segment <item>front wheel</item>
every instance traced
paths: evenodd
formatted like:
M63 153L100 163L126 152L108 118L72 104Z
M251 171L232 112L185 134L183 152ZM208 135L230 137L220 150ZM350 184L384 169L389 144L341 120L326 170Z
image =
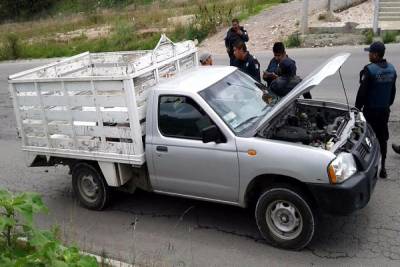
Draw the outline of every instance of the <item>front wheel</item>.
M81 205L89 209L96 210L100 210L104 209L109 201L109 195L110 195L108 186L101 172L92 165L87 163L78 163L73 167L72 172L72 185L75 193Z
M268 189L261 195L257 203L255 212L256 222L261 233L266 240L273 245L281 248L299 250L303 248L310 242L313 237L316 226L315 216L308 201L299 190L286 186L278 186Z

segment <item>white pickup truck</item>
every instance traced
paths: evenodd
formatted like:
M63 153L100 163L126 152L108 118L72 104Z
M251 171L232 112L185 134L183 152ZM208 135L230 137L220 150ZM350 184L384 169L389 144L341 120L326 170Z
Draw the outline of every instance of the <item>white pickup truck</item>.
M380 159L379 144L361 112L346 105L314 100L300 100L298 97L320 83L325 78L335 73L350 55L344 53L334 56L308 76L284 98L273 96L261 85L235 68L226 66L198 67L197 50L193 42L189 41L175 44L163 36L154 51L125 52L92 54L86 53L55 63L10 76L9 83L23 149L26 153L29 166L48 166L62 164L70 167L74 192L82 205L90 209L102 210L110 200L110 187L133 193L136 189L245 207L255 204L255 218L261 234L274 246L292 249L300 249L307 245L314 235L317 213L321 211L336 214L346 214L363 207L368 203L377 180L378 164Z

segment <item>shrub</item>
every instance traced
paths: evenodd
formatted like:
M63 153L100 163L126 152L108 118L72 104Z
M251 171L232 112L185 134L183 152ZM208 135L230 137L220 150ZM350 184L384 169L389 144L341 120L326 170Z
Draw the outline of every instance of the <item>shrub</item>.
M382 39L384 43L392 43L396 41L396 39L397 33L393 31L387 31L383 33Z
M16 59L20 57L21 53L21 49L20 42L18 36L14 33L9 33L4 37L1 54L4 59Z
M284 42L286 47L300 47L301 45L301 39L299 33L292 33Z
M81 255L78 248L74 247L63 247L57 237L57 230L49 231L38 230L34 225L33 221L34 215L40 212L46 212L47 209L39 195L32 193L23 193L16 195L4 190L0 190L0 266L7 267L15 266L26 267L64 266L83 267L87 267L98 266L97 260L93 257Z
M363 33L364 37L364 40L365 44L371 44L373 41L374 35L373 31L369 29L370 30L368 30Z

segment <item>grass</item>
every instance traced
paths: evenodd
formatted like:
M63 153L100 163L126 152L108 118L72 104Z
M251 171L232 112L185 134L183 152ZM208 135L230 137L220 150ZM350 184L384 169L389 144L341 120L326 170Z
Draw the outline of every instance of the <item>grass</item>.
M372 43L374 38L374 34L372 30L370 29L368 30L367 30L364 32L363 33L365 39L364 40L365 44L369 44L368 45Z
M302 42L300 37L299 33L292 33L284 42L285 46L289 48L298 47L300 47Z
M382 36L383 43L392 43L396 41L397 32L393 31L385 31Z
M49 12L52 16L28 22L0 24L0 60L23 58L44 58L69 56L86 51L94 52L153 49L163 31L174 41L180 41L186 39L196 39L200 42L217 31L219 27L228 25L233 17L243 20L272 6L287 1L283 0L215 0L211 1L201 0L174 1L154 0L114 0L87 1L73 0L69 1L59 1ZM172 24L168 22L168 18L181 16L194 14L195 18L192 23ZM99 36L89 36L88 31L96 28L109 28L109 33ZM77 30L84 30L80 36L71 38L60 38L60 34L70 33ZM149 29L156 29L153 31L145 31Z

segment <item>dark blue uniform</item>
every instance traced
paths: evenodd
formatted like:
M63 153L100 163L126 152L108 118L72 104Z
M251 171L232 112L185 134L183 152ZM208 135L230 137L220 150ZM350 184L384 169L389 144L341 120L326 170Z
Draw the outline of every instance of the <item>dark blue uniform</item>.
M270 62L266 71L268 72L277 74L279 77L274 80L270 79L265 79L271 91L272 91L278 96L282 97L289 93L297 84L301 82L301 78L296 75L297 70L296 63L292 58L286 57L279 65L278 61L273 57ZM307 92L302 95L306 99L312 99L311 92Z
M383 60L377 63L372 63L364 67L364 68L360 73L360 87L357 96L355 105L358 109L362 110L368 123L370 124L374 131L380 144L383 166L386 157L387 149L387 140L389 139L388 122L390 114L390 107L394 102L396 91L396 83L397 75L394 66L385 60Z
M274 73L279 76L280 76L278 69L279 67L279 62L274 58L272 58L266 70L266 71L270 73ZM292 59L288 57L283 60L289 60L292 64L291 63L291 68L294 68L290 71L294 72L294 75L296 75L297 68L296 67L296 62ZM272 82L273 80L271 79L265 79L265 82L266 80L268 87Z
M260 65L257 59L254 57L248 52L244 60L240 60L236 59L233 62L233 66L237 67L238 69L252 77L255 81L261 82L260 73Z
M240 41L244 42L244 43L249 41L249 37L247 31L242 27L240 27L240 29L243 33L244 34L240 35L231 28L229 29L225 38L225 46L227 49L228 55L230 59L230 65L233 66L233 61L234 63L235 59L233 52L233 48L234 44Z

